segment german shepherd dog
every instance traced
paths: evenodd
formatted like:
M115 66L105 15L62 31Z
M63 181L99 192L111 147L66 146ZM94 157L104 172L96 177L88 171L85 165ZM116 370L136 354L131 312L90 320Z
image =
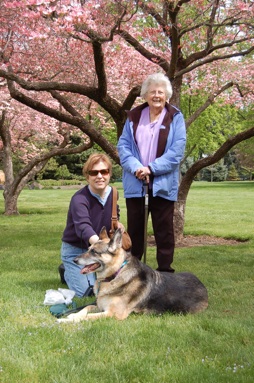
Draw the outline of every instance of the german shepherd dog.
M197 313L207 308L208 304L208 296L206 288L196 276L188 272L176 273L160 272L152 269L127 252L122 247L122 235L119 228L110 240L104 227L101 231L98 242L89 247L88 251L74 259L77 264L83 266L82 273L85 274L96 272L97 279L94 286L94 291L96 298L96 305L89 305L77 313L73 313L65 318L58 319L59 322L78 322L84 320L94 320L106 317L114 317L120 320L126 319L130 313L161 314L167 311L174 313Z

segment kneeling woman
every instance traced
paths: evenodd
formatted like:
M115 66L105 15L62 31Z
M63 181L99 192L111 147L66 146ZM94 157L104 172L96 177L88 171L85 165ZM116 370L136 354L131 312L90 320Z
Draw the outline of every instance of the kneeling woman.
M82 267L74 263L73 259L87 250L89 246L98 241L101 228L105 226L109 234L111 228L112 206L112 189L109 185L110 179L112 172L112 162L106 154L94 153L88 159L83 168L83 174L89 184L75 193L71 199L67 217L66 227L64 231L62 239L61 256L65 269L64 277L67 284L70 289L76 292L76 296L83 297L89 286L94 284L95 278L94 274L90 274L86 276L80 273ZM118 228L124 231L123 225L118 221ZM118 216L119 214L119 206L118 208Z

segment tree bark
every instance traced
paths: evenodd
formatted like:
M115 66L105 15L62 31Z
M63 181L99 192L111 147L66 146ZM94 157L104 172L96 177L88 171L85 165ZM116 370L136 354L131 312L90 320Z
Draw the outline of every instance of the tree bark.
M90 140L75 148L68 147L69 141L68 134L64 134L64 139L62 143L58 148L54 148L50 151L36 156L22 169L14 177L13 170L11 140L11 136L9 126L9 122L6 118L6 111L3 111L0 120L0 136L3 142L3 153L4 151L3 159L5 178L4 200L5 208L4 215L18 215L19 213L17 204L19 195L28 182L34 178L37 173L43 169L51 158L58 155L64 155L78 153L87 150L93 146L93 142Z
M178 201L175 205L174 222L175 234L176 242L182 239L184 233L185 213L185 209L188 193L196 175L204 168L214 164L224 157L227 152L233 147L237 144L254 136L254 127L251 128L232 137L225 141L223 145L212 155L205 158L199 160L191 166L186 173L182 178L179 189L178 197Z
M13 193L9 193L5 190L9 190L5 188L4 194L5 204L5 208L4 215L10 216L11 215L18 215L19 213L17 207L17 203L20 192L19 194L17 193L11 194Z
M185 212L186 200L182 200L178 199L179 200L175 203L174 210L174 231L175 239L176 243L181 241L183 237L184 231L183 232L184 227L185 217Z

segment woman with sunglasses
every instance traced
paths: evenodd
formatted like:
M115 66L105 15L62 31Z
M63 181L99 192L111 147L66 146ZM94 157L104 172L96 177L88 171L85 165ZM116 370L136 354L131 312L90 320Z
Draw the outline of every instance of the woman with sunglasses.
M112 189L109 185L110 179L112 172L112 163L107 155L99 153L94 153L88 159L83 168L83 174L89 184L75 193L71 199L67 216L67 222L62 238L61 257L65 269L64 274L64 278L69 288L75 292L77 297L81 297L87 294L88 289L94 284L95 278L94 274L84 275L80 273L82 267L74 263L73 259L87 250L89 246L98 241L101 228L105 226L109 234L111 228L112 206ZM118 221L118 228L124 229L122 224ZM119 215L119 207L118 209L118 217Z

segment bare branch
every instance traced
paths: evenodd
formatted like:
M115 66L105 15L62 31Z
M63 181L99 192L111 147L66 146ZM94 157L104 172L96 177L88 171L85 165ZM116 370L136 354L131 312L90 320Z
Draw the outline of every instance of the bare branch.
M198 172L204 168L214 164L224 157L229 150L239 143L252 137L254 137L254 127L253 127L245 131L239 133L225 141L223 145L212 155L201 159L195 162L188 170L182 179L182 180L179 192L179 200L185 200L189 190L194 178L198 173Z
M232 53L230 54L226 54L214 56L207 58L204 60L197 62L193 65L185 68L186 69L181 70L175 74L175 78L178 77L180 77L187 73L188 73L197 68L215 61L225 60L229 58L245 56L249 54L254 51L254 46L244 51ZM194 60L193 60L194 62L196 61Z
M85 96L95 101L96 102L109 113L116 122L119 122L119 110L120 106L118 102L106 93L101 91L103 87L103 81L106 81L105 75L99 75L99 79L101 88L91 87L84 86L77 83L64 83L47 81L39 82L35 82L27 81L20 77L14 74L10 71L8 72L0 69L0 76L6 79L16 83L21 86L24 90L45 91L50 92L55 90L58 91L71 93ZM18 101L26 104L26 102L22 102L26 99L26 96L21 97L21 92ZM18 96L18 91L9 83L13 90ZM98 59L98 71L100 71L99 57ZM56 119L58 117L52 116Z
M141 86L138 85L138 86L133 87L130 91L125 99L124 104L123 102L122 109L125 110L129 110L132 106L134 103L136 99L140 94Z
M137 51L144 57L146 58L153 63L155 63L162 68L165 72L169 72L170 67L167 61L162 57L154 54L149 51L140 44L134 37L130 35L127 31L120 29L117 33Z
M187 128L200 116L202 112L208 108L214 101L216 97L217 97L226 90L235 85L233 82L229 82L221 88L216 92L209 96L205 102L190 116L186 122L186 126Z
M217 9L218 11L219 4L219 0L215 0L213 3L212 10L211 9L210 19L208 24L207 33L207 45L206 49L208 50L212 47L213 37L213 26L216 15Z
M93 41L93 45L92 43L93 48L95 67L96 73L98 80L98 90L101 98L105 97L107 93L107 78L105 68L104 54L102 48L101 43Z
M15 82L20 85L23 89L27 90L42 91L46 91L55 90L69 92L76 94L84 95L93 99L98 98L98 89L94 87L89 87L82 85L78 83L64 83L49 81L39 81L37 82L27 81L13 73L0 69L0 76L8 80Z
M221 49L223 49L231 47L235 45L250 40L247 38L241 38L243 39L234 40L230 42L225 43L214 46L210 46L210 48L207 47L207 48L201 51L197 52L194 53L184 60L186 65L186 67L190 65L192 63L202 59L202 58L206 57L212 53ZM208 60L214 59L215 58L217 60L221 59L225 59L233 57L242 56L248 55L253 50L253 46L248 50L237 52L233 52L226 55L227 54L222 54L221 56L217 55L207 59ZM206 60L202 61L202 65L207 63L204 61Z

